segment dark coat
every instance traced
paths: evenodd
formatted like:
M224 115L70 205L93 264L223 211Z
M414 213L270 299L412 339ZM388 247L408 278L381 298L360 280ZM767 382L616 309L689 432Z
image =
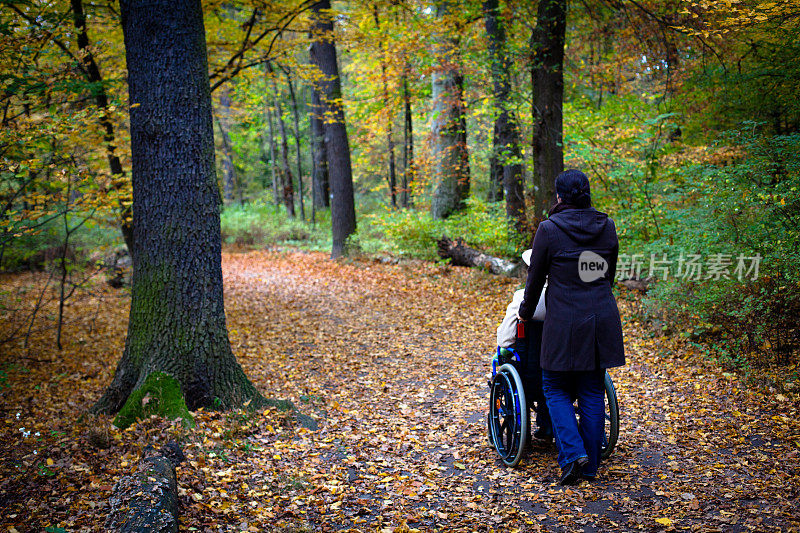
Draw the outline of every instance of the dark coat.
M541 352L541 368L553 371L582 371L619 366L625 363L622 333L619 312L611 289L615 273L619 245L614 223L607 215L591 208L566 209L553 215L539 225L534 239L524 298L519 310L520 317L525 320L531 318L547 275L548 283L545 299L546 313L543 328ZM601 275L603 260L609 267Z

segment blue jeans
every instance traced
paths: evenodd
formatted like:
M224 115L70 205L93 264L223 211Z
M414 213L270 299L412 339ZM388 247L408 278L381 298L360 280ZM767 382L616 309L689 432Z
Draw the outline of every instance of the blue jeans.
M540 366L540 355L542 336L543 322L530 320L525 322L526 334L526 339L517 339L515 346L524 362L521 373L527 402L530 407L536 402L536 427L545 431L550 431L551 425L550 417L542 388L542 370Z
M604 382L605 370L581 371L551 371L542 369L543 388L552 421L554 435L558 449L558 463L561 468L582 457L588 457L588 461L583 470L585 476L595 476L599 465L605 418L604 396L605 392ZM578 399L578 412L580 424L576 419L573 401Z

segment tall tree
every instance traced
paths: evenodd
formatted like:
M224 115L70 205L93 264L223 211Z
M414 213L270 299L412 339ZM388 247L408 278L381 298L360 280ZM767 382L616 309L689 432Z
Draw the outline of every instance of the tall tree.
M403 158L404 169L402 178L400 203L402 208L408 208L413 202L411 191L411 187L414 175L414 157L413 124L412 111L410 95L408 84L408 66L406 62L404 69L402 78L404 107L404 135Z
M267 71L270 77L273 89L273 99L277 121L281 137L281 158L282 163L280 176L281 188L283 197L284 205L290 217L295 217L294 194L293 179L289 163L287 135L281 106L280 95L271 65L271 62L267 61Z
M434 161L434 173L435 187L432 200L431 210L433 218L442 219L462 208L470 187L469 162L466 138L466 123L463 98L463 77L459 59L458 29L447 21L452 18L450 0L438 0L436 8L436 16L440 19L442 28L447 28L447 32L441 32L437 39L437 65L432 74L433 117L432 121L432 157Z
M300 142L299 110L293 82L289 71L286 67L281 67L285 75L292 105L294 128L294 134L296 154L296 160L298 180L298 190L301 219L305 221L305 211L302 165L302 158Z
M236 179L233 161L231 141L229 135L231 98L226 85L220 96L219 105L219 111L217 115L217 122L222 142L222 150L223 198L225 202L230 202L234 200L236 185Z
M344 255L347 238L356 231L356 223L350 152L342 101L342 93L333 34L333 20L329 0L321 0L312 5L313 17L313 40L310 50L311 63L319 69L321 75L315 83L319 89L324 120L325 140L331 196L332 257L336 258Z
M83 8L83 0L71 0L71 7L73 14L73 21L77 35L77 43L83 64L83 71L87 80L94 85L93 90L96 106L105 112L109 106L108 98L103 83L103 79L91 48L86 25L86 15ZM104 112L100 117L100 123L105 132L104 138L106 154L111 174L117 179L117 188L122 188L125 181L125 176L119 156L116 151L116 145L114 125ZM127 247L130 253L133 245L133 235L130 204L120 203L120 227Z
M536 189L534 207L534 220L541 220L555 199L555 178L563 169L563 65L567 9L566 0L541 0L538 7L537 23L532 33L530 43L531 51L533 102L532 108L533 122L532 142L534 165L534 185Z
M152 372L164 372L177 379L189 409L206 406L234 407L252 399L257 405L265 400L248 379L231 351L226 325L221 268L220 198L215 175L212 111L203 16L200 0L121 0L120 5L128 72L133 184L133 230L134 234L132 298L126 346L110 386L94 408L101 412L117 412L132 393Z
M500 16L498 0L485 0L484 7L485 25L488 37L495 104L499 113L494 124L495 137L494 156L498 167L502 168L502 177L503 191L506 202L506 214L519 233L525 229L525 209L523 177L519 132L515 115L509 110L509 98L510 90L509 71L510 67L506 52L506 35Z
M487 194L487 200L491 202L496 202L504 199L503 184L503 165L499 162L500 144L496 119L493 127L492 144L492 150L489 159L489 188Z
M280 205L281 199L276 169L276 156L274 131L273 116L272 110L269 104L265 104L266 109L266 116L268 124L268 132L269 137L268 141L269 145L269 151L271 174L272 181L273 197L276 207Z
M386 124L387 129L386 138L389 164L388 173L388 181L391 204L393 208L397 208L397 187L395 157L395 148L393 131L394 115L389 97L388 79L387 72L387 55L385 44L382 37L380 37L381 29L378 4L373 4L373 16L377 31L379 34L379 60L381 72L382 97L384 109L389 113L389 118Z
M322 117L323 110L322 110L320 94L318 89L312 88L312 100L309 112L310 127L311 131L313 164L312 187L314 208L325 208L330 206L330 196L328 170L327 156L324 125Z

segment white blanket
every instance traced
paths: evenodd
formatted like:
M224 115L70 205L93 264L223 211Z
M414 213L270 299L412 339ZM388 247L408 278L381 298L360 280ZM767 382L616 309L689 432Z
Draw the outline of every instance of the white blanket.
M524 289L518 289L514 294L510 303L507 308L506 314L503 320L497 329L497 345L502 348L506 348L511 346L515 343L516 337L517 321L517 314L520 305L524 297ZM546 284L538 301L532 320L544 320L545 312L545 296Z

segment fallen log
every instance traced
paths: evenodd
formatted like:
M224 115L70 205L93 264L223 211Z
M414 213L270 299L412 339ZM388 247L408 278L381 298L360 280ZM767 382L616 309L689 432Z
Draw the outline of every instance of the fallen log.
M110 500L110 512L105 523L105 530L129 533L143 533L148 532L173 533L178 531L178 523L179 505L175 467L185 458L179 446L175 443L169 443L159 452L148 446L143 453L137 472L131 475L122 477L115 485Z
M618 281L618 285L619 284L632 291L636 291L642 294L646 294L648 290L650 285L656 280L651 277L646 277L638 279L632 278L625 279Z
M463 239L459 238L455 241L444 236L437 241L439 257L451 260L451 264L458 266L474 267L484 269L496 274L508 276L515 276L519 274L521 270L521 263L516 263L486 254L468 246L464 243Z

